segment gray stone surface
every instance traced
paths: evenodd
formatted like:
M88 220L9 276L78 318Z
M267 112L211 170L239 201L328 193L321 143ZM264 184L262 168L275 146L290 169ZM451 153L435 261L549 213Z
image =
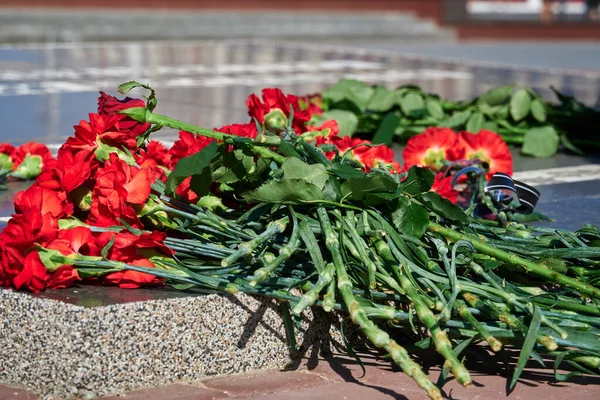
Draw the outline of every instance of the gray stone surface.
M156 300L86 308L48 299L32 298L29 294L0 289L0 383L29 388L47 398L80 398L126 391L141 387L157 386L176 381L189 381L219 374L224 375L269 368L282 368L291 362L292 353L288 349L283 323L274 301L257 299L246 295L212 295ZM308 311L296 338L302 353L307 354L320 348L339 348L340 336L328 319L321 314L315 319Z

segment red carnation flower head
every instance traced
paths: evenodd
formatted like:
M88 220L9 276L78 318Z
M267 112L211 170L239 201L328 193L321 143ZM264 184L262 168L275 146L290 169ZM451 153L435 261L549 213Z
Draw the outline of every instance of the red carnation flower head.
M209 144L214 141L214 139L199 135L197 135L183 131L179 131L179 139L174 144L169 151L170 159L170 168L173 169L181 158L184 158L196 153L201 150Z
M12 157L15 147L8 143L2 143L0 146L0 169L13 170L13 161Z
M215 130L228 134L254 139L258 134L257 125L253 122L245 124L235 124L227 125Z
M49 213L56 219L70 217L73 211L73 206L66 201L66 193L54 191L50 189L44 188L37 185L34 185L24 191L18 192L14 198L14 204L15 210L19 213L23 213L28 209L32 208L38 210L42 216Z
M140 148L135 156L134 156L138 165L143 168L147 165L154 165L167 168L170 166L170 162L171 156L166 147L162 143L157 141L151 140L147 144L144 148ZM154 163L149 162L151 159Z
M104 232L98 235L96 239L96 247L102 250L111 240L115 240L108 252L108 259L128 263L140 258L150 258L154 256L169 257L173 255L173 251L163 244L167 233L155 231L138 235L133 234L127 231L120 232Z
M122 289L136 289L141 287L162 285L165 280L150 274L140 272L131 270L123 270L106 275L103 279L103 282L111 284L117 285ZM149 259L140 259L129 262L129 264L142 267L155 268L154 264Z
M119 127L120 131L128 134L129 136L136 137L145 133L149 129L150 125L149 123L141 123L125 115L118 114L118 111L124 110L130 108L147 107L144 101L140 99L134 99L127 97L122 100L100 91L100 96L98 99L98 114L103 115L114 115L118 116L119 122Z
M72 286L81 280L78 273L77 269L70 265L64 265L57 270L52 273L47 275L45 284L46 288L51 289L62 289L67 288Z
M338 124L336 120L327 120L319 126L314 126L310 125L306 127L306 131L300 135L307 141L313 141L318 137L339 136L339 128Z
M76 152L72 152L65 150L60 150L56 160L49 164L38 178L36 182L39 186L50 189L63 191L70 195L74 191L86 183L92 176L98 168L99 164L95 158L94 153L88 150L83 150Z
M134 99L127 97L125 99L121 100L113 96L109 95L102 91L100 91L100 96L98 99L98 114L103 115L108 115L116 113L116 112L130 108L145 107L145 102L140 99Z
M444 165L444 161L455 161L463 158L463 153L464 149L458 139L458 135L451 129L447 128L428 128L424 132L409 139L405 148L402 153L405 164L403 168L408 169L413 166L427 167L437 171Z
M38 292L44 290L47 272L45 267L41 260L37 251L30 251L24 259L24 264L22 269L13 279L13 284L16 289L21 290L28 290L32 292Z
M452 186L452 176L445 176L444 173L436 173L434 181L431 191L438 193L440 196L445 198L456 204L458 198L459 192L455 190Z
M144 205L150 194L153 175L146 170L131 166L120 159L117 154L111 153L110 158L103 167L99 169L96 175L96 184L92 192L92 201L88 223L95 226L104 226L121 225L119 218L137 228L143 228L133 205Z
M299 97L299 103L302 110L306 110L311 117L315 115L321 115L323 112L323 99L321 95L317 93L318 94L306 95L308 96Z
M368 147L367 146L359 147L354 150L356 159L365 165L366 170L368 171L372 169L384 169L394 173L401 173L402 171L401 165L394 160L394 152L390 147L383 145Z
M30 142L18 147L14 150L10 158L11 158L13 171L12 176L19 179L32 179L36 178L40 175L45 164L51 161L53 157L49 149L41 143Z
M250 95L246 103L249 111L249 115L267 129L278 133L287 127L290 114L290 109L293 109L293 114L292 127L296 133L300 134L304 129L305 125L310 119L310 114L305 110L301 109L298 97L293 95L285 95L280 89L274 88L262 89L262 100L254 94Z
M79 226L68 229L63 229L59 230L55 238L43 247L47 249L58 250L62 255L69 256L75 254L79 254L87 256L100 256L100 251L96 244L96 239L88 227L80 226Z
M488 181L496 172L501 172L512 175L513 171L512 167L513 163L512 156L508 148L507 144L503 141L502 137L494 132L485 130L481 130L479 133L475 134L467 132L462 132L459 134L461 145L464 149L464 158L470 160L481 160L489 165L487 176Z
M128 157L126 150L130 152L135 152L137 145L137 136L146 132L147 127L138 127L131 129L124 124L122 115L116 114L104 115L89 113L89 121L81 121L78 125L74 126L75 132L73 137L68 138L61 148L61 150L76 152L81 150L94 152L98 161L106 161L109 154L115 152L125 159Z

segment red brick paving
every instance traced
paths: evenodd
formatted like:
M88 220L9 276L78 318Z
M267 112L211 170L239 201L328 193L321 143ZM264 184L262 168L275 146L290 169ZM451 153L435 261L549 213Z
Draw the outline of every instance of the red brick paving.
M5 400L35 400L39 398L39 396L33 392L24 389L13 387L8 386L0 384L0 399Z
M208 400L219 399L229 397L225 393L218 391L200 387L184 384L173 384L170 385L133 391L125 394L112 396L105 396L101 398L104 400L143 400L141 399L148 400L170 399L177 400Z
M326 381L317 375L308 373L293 371L282 372L280 371L268 371L256 374L249 374L210 379L202 381L202 384L208 388L222 391L226 393L231 397L247 397L284 391L300 389L323 385Z
M409 377L391 367L388 361L371 354L360 354L367 373L362 377L362 370L353 359L338 355L316 360L303 360L294 371L271 370L185 383L138 390L124 394L105 397L101 399L156 400L170 399L179 400L202 400L231 398L261 400L330 399L361 400L398 399L425 399L425 394ZM522 375L514 391L507 396L507 377L499 375L499 369L491 362L472 372L473 386L468 389L462 387L453 379L449 379L442 389L449 398L479 400L497 399L518 400L572 400L600 399L600 377L578 377L573 382L561 383L554 381L552 369L528 368ZM34 393L21 389L0 385L0 400L33 400L39 398ZM435 383L440 372L439 368L433 366L427 373Z

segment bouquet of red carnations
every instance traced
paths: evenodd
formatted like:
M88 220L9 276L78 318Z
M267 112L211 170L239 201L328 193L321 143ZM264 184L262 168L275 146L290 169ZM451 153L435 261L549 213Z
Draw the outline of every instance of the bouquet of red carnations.
M34 186L15 196L15 213L0 235L0 285L34 291L89 282L130 287L171 285L183 290L193 287L212 291L241 292L280 299L284 317L289 322L310 306L347 313L368 341L384 352L434 398L441 398L440 386L450 370L463 386L471 386L470 374L459 359L460 353L482 341L495 353L510 345L522 349L511 383L513 387L529 358L549 357L569 363L583 373L598 373L600 362L600 287L600 230L589 224L576 232L528 227L505 220L485 220L477 217L478 198L493 197L493 190L479 191L466 211L433 190L435 172L411 164L430 166L449 168L453 162L473 162L452 175L456 182L471 180L471 168L487 169L478 178L503 167L498 157L477 146L477 135L452 133L454 139L466 143L460 146L434 142L412 159L407 156L419 144L415 142L404 152L408 172L399 167L390 148L339 135L336 121L311 122L311 115L319 114L318 99L285 95L277 89L264 90L262 100L252 94L247 103L252 122L209 130L154 113L157 102L153 89L131 81L119 87L122 94L140 86L151 91L146 101L101 95L98 113L79 123L54 160L47 161ZM444 373L436 386L409 355L417 334L417 347L435 349L444 359ZM170 150L148 137L163 126L181 130L179 139ZM450 131L432 131L427 135L443 135L451 141ZM292 328L287 339L294 345ZM460 152L453 161L450 152ZM494 204L509 204L503 198Z

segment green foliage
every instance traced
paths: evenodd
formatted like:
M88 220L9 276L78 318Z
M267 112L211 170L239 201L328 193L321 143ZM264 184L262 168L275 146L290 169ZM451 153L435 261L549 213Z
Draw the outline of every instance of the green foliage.
M579 154L584 154L578 146L580 142L600 148L600 143L592 128L600 123L600 113L576 100L553 89L561 103L557 105L547 102L530 88L512 84L492 89L478 97L471 100L458 102L441 99L436 95L427 93L415 86L403 86L393 90L380 86L369 86L356 80L342 80L323 93L325 101L326 116L332 116L343 126L342 135L359 134L363 137L372 138L374 142L390 145L392 141L404 143L413 136L424 131L428 126L448 127L458 131L478 132L483 129L497 132L511 145L524 145L523 153L536 157L548 157L555 153L561 144L569 151ZM542 146L534 144L532 140L540 135L538 129L553 130L555 134L549 134L547 143Z
M399 200L397 209L392 214L392 221L399 232L419 238L424 234L428 227L429 221L429 213L425 208L404 197L400 197Z

